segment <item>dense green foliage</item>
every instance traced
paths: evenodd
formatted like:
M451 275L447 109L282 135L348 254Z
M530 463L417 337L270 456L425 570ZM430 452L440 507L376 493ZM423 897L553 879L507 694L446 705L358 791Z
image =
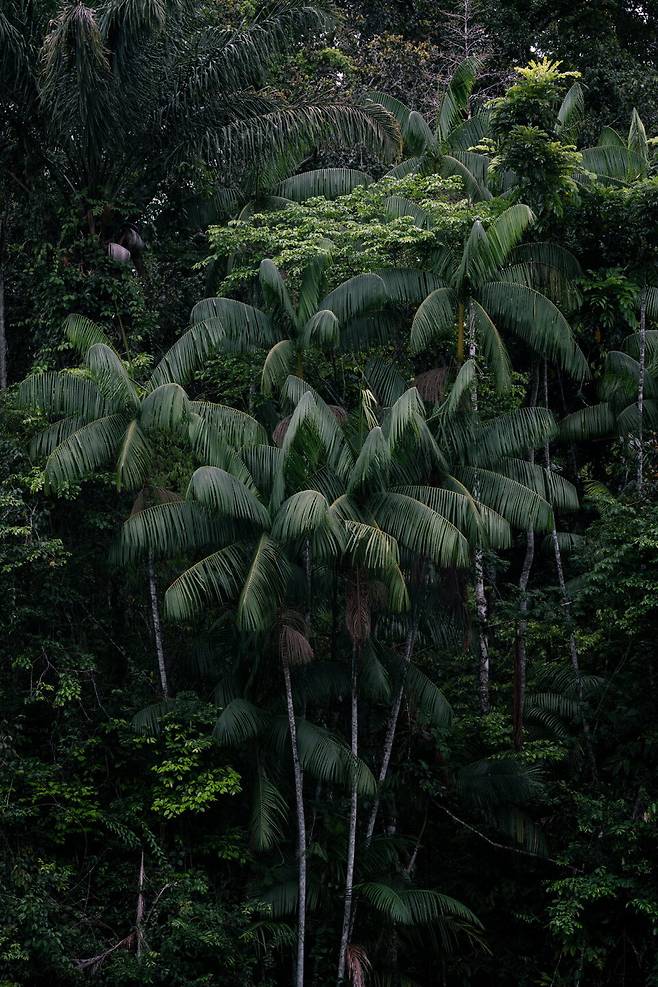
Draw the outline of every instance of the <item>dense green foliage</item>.
M600 987L658 983L656 636L658 617L658 182L654 6L611 3L591 16L588 5L425 3L188 2L184 0L8 0L0 10L0 788L0 987L159 985L271 985Z

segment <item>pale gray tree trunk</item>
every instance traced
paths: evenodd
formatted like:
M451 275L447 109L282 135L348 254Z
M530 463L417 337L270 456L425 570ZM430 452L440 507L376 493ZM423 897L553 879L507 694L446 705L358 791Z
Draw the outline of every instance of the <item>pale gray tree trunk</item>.
M474 566L476 610L478 629L478 679L479 695L481 712L486 715L490 710L490 660L488 636L488 606L485 587L484 574L484 552L479 546L474 553ZM477 353L477 346L474 315L472 305L469 304L468 319L468 351L469 359L475 360ZM471 402L474 413L478 413L478 400L477 383L474 383L471 390ZM474 486L474 496L477 501L479 495L476 470Z
M520 597L519 606L519 618L516 643L516 657L514 691L514 713L513 718L515 747L519 749L522 745L523 733L523 722L526 688L527 666L526 636L527 630L528 599L527 588L534 559L535 541L534 529L529 528L526 533L526 550L519 580Z
M417 612L413 612L412 623L407 635L403 656L402 678L388 716L380 766L377 778L377 792L375 796L366 827L365 844L366 849L370 848L380 805L380 793L387 776L393 748L397 724L403 698L406 673L413 653L417 632L418 623ZM351 910L351 916L348 935L348 943L351 939L356 916L357 906L354 901Z
M139 959L143 949L144 939L142 926L145 912L145 906L144 887L145 879L144 852L142 851L141 856L138 881L138 892L136 912L136 954Z
M298 899L297 945L292 987L304 987L305 965L305 939L307 880L306 839L306 825L303 792L303 772L299 755L295 715L289 663L284 658L283 665L288 722L292 754L297 825Z
M527 660L526 641L528 608L529 604L527 590L535 552L535 534L532 528L526 530L526 548L519 581L520 598L519 605L519 617L516 640L516 655L514 685L514 703L513 718L515 746L519 749L522 745L523 731L523 718L525 701L527 670ZM535 365L533 385L530 397L530 407L536 407L539 382L539 367ZM535 461L534 450L530 449L527 454L531 466Z
M644 470L644 443L643 430L644 394L646 367L646 288L643 288L641 293L639 329L638 390L637 394L638 414L639 418L638 431L637 472L636 476L637 492L641 496L643 492Z
M590 761L593 778L596 779L597 771L590 731L588 722L584 712L583 699L583 686L572 612L572 601L566 584L557 529L554 521L551 533L551 538L558 582L565 612L565 621L568 631L570 659L576 679L580 714L588 757ZM544 359L543 372L544 407L549 408L548 393L548 378L547 361ZM545 463L546 468L550 473L551 467L550 444L547 440L544 447Z
M164 699L169 698L168 682L161 624L157 594L157 587L155 575L154 553L149 552L148 561L148 576L151 611L160 681L161 692Z
M369 847L372 840L380 803L380 795L381 789L386 779L391 758L399 714L403 698L406 672L412 656L417 632L417 615L413 616L411 626L407 635L403 657L402 679L389 713L379 770L377 778L378 787L367 824L365 846Z
M358 808L358 795L356 782L354 778L351 793L346 872L343 919L339 955L337 982L340 986L344 982L347 952L352 926L353 892ZM358 648L354 644L352 658L351 689L351 752L354 758L358 758Z
M6 390L8 383L7 352L5 305L4 253L5 233L5 220L3 216L0 220L0 390Z

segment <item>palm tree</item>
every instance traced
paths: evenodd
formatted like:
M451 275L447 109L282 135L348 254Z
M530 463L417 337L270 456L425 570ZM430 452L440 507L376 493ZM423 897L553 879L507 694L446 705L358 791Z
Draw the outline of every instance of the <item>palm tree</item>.
M623 185L648 178L655 167L655 138L647 138L646 129L635 107L631 115L631 119L627 136L623 137L612 127L606 126L602 129L598 145L582 149L582 163L585 170L594 173L598 179L617 185Z
M81 197L88 230L106 235L114 223L118 201L135 201L139 213L158 195L192 191L202 170L214 169L225 186L247 162L259 161L264 169L286 160L297 164L307 151L325 140L363 141L394 154L398 140L390 117L381 107L348 105L332 95L309 104L287 102L264 87L272 61L301 42L332 29L333 11L323 0L311 4L298 0L259 6L251 20L233 28L209 19L207 9L173 0L151 0L137 5L118 0L87 5L76 0L59 0L53 17L45 7L9 0L0 19L0 39L9 56L1 63L2 115L8 117L13 142L38 152L60 192ZM97 202L111 204L99 218L95 212Z
M471 360L481 351L498 385L503 390L509 382L509 360L499 329L511 334L537 354L553 360L576 380L582 380L590 374L587 363L562 312L548 294L538 289L538 283L557 298L570 299L569 279L578 273L579 267L568 252L553 244L539 242L521 244L521 239L535 220L531 210L522 203L506 208L486 230L481 220L475 220L459 255L445 248L437 252L435 274L443 283L429 294L415 313L411 331L411 350L417 354L436 342L451 341L457 327L456 356L459 365L464 360L466 347Z
M211 601L237 601L236 620L242 632L263 633L277 625L288 601L291 575L308 548L313 559L341 556L348 560L355 580L357 571L384 582L394 610L407 605L407 591L399 566L400 551L421 555L435 565L463 565L468 556L468 542L454 522L455 503L460 503L460 496L438 498L432 507L407 493L389 486L389 474L399 482L419 476L420 462L441 468L435 445L419 411L419 397L412 389L390 409L385 432L372 418L355 447L348 441L333 412L301 378L289 377L284 395L295 405L279 449L260 445L244 451L242 465L235 463L227 470L203 467L192 476L185 503L153 506L128 520L123 531L124 558L132 558L148 544L157 554L181 543L190 548L217 543L219 519L222 545L181 575L168 590L165 599L169 616L187 620ZM303 776L297 744L294 696L286 648L281 653L293 757L298 824L299 914L297 976L303 968L306 869ZM362 586L352 598L350 625L354 643L351 714L352 754L358 756L358 651L363 641L365 594ZM345 912L341 945L341 970L344 966L350 924L358 790L352 787ZM393 456L405 450L404 460L396 466ZM413 448L404 446L420 435ZM288 495L291 481L299 487Z
M486 186L488 160L485 155L472 151L488 133L489 120L488 113L483 111L471 115L469 103L477 77L477 59L467 58L459 64L440 97L433 130L419 112L412 110L394 97L380 92L368 93L372 102L385 108L395 117L400 127L404 144L404 152L409 156L389 173L398 177L416 172L423 174L458 175L463 179L469 197L476 201L492 197Z
M45 456L44 475L48 486L56 493L102 470L114 467L117 490L139 491L132 512L141 511L152 500L167 501L176 497L149 480L154 457L153 437L164 432L181 437L207 462L224 462L232 453L218 440L217 425L224 421L223 438L233 442L261 438L261 428L252 418L224 406L190 400L180 384L167 378L166 363L159 364L143 384L137 383L101 327L82 316L72 315L66 320L65 327L69 342L85 357L82 370L39 373L26 379L18 388L18 401L25 406L41 410L56 420L34 437L31 454L38 457ZM162 695L169 695L153 558L148 556L149 593Z
M633 441L637 449L635 484L639 496L643 495L644 469L644 433L647 422L651 429L658 424L658 377L656 370L658 331L646 328L647 318L658 319L658 289L646 284L638 290L638 304L639 308L638 331L625 338L623 350L609 351L606 357L604 376L599 389L601 400L594 404L586 406L565 417L561 423L561 437L568 441L584 441L617 434Z
M301 378L304 374L304 363L307 352L314 349L336 350L341 341L341 333L359 317L382 306L388 299L383 279L375 274L359 274L326 292L326 283L331 261L331 243L325 242L314 260L305 267L297 297L292 296L281 272L271 260L265 258L260 264L259 283L266 311L245 305L234 309L236 317L229 322L224 314L228 300L221 298L209 298L197 303L192 314L193 326L199 323L211 331L219 325L224 333L218 343L221 348L245 350L268 348L262 371L262 391L267 394L277 392L291 372Z

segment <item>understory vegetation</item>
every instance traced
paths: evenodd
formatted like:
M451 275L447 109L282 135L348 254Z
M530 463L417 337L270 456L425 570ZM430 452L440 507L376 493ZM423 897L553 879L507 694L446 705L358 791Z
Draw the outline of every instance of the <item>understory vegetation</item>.
M311 987L611 987L658 984L656 636L658 629L658 192L658 13L652 4L447 3L298 0L3 0L0 23L0 987L307 985Z

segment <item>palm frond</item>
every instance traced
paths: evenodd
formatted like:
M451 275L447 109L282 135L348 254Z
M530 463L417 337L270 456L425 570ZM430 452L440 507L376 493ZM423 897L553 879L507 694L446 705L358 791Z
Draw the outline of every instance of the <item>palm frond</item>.
M237 598L243 583L247 570L247 566L241 553L236 546L232 545L221 549L201 560L181 574L165 592L165 610L170 618L176 620L188 620L196 616L203 607L213 602L225 604Z
M437 121L437 133L440 141L449 141L451 134L463 120L467 113L469 100L477 77L478 65L476 58L468 57L457 66L440 100Z
M118 409L101 391L95 382L76 373L48 371L30 376L19 384L17 391L17 400L20 405L35 409L40 409L51 415L77 416L86 423L105 416Z
M101 343L111 348L111 341L103 329L87 317L76 314L71 314L65 318L64 327L67 337L74 347L84 356L94 344Z
M476 494L477 500L494 510L509 522L512 526L522 530L529 528L546 531L552 528L554 521L553 511L550 504L528 487L500 473L480 468L460 467L455 469L455 476Z
M233 520L246 522L260 529L269 528L269 516L266 508L245 484L223 469L216 467L199 467L191 477L187 492L187 498L201 503L208 509Z
M560 423L560 439L568 441L581 441L606 436L612 434L615 428L615 415L612 406L606 402L585 407L565 417Z
M535 352L555 362L574 379L579 381L589 378L590 372L586 359L575 341L571 328L565 317L550 299L526 285L498 281L484 284L479 291L479 301L495 323L500 324L520 338Z
M171 558L177 555L215 546L226 540L226 526L213 517L198 504L188 501L181 501L154 505L134 513L124 522L118 542L111 554L111 560L120 564L131 563L147 557L151 551L156 558Z
M358 187L370 185L373 180L369 175L364 172L347 168L325 168L300 173L286 179L277 186L276 193L285 198L298 202L303 202L310 198L317 197L323 197L330 200L348 194Z
M150 392L142 401L139 417L140 425L145 429L154 429L172 432L179 431L187 420L190 408L187 394L179 384L174 383L160 384Z
M68 483L75 483L89 476L102 467L109 467L114 464L130 423L130 419L126 415L114 414L88 423L65 438L51 453L46 461L45 472L49 485L58 490Z
M249 828L251 842L255 850L262 852L271 849L283 836L288 814L287 802L279 788L268 778L263 768L259 765L254 786L252 809Z
M449 341L453 339L456 322L456 309L454 293L450 288L444 287L435 290L425 299L416 312L412 323L410 341L411 353L417 354L426 349L433 343L437 341Z
M425 230L431 229L434 224L430 214L415 202L401 196L394 195L387 198L384 202L384 206L386 210L392 218L397 219L404 217L410 217L418 228Z
M402 545L422 558L428 558L438 565L462 567L468 563L468 542L462 533L445 518L430 507L403 494L387 492L373 496L371 503L372 512L379 525Z
M367 765L361 760L353 756L350 750L340 739L321 727L316 725L305 719L297 721L297 736L300 760L304 769L312 777L333 784L354 785L359 793L366 796L374 794L377 788L375 779Z
M135 490L142 486L146 479L152 458L152 449L137 420L133 418L128 425L119 447L116 464L116 477L117 489Z
M256 738L266 729L270 721L269 713L242 698L235 698L221 712L215 724L212 735L221 746L232 747L239 747Z
M452 720L452 710L444 694L428 676L414 663L409 663L406 670L405 681L405 689L410 698L420 720L433 726L443 728L449 726Z
M263 534L258 542L243 583L238 603L237 616L238 625L242 630L250 632L264 631L283 599L290 572L290 565L277 544L267 535Z

